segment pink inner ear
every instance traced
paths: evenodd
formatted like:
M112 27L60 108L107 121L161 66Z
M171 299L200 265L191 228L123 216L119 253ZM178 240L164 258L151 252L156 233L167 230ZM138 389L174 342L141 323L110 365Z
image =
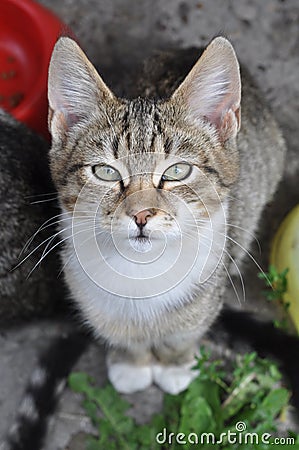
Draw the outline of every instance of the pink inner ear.
M57 132L58 130L61 132L65 132L68 130L68 126L64 113L59 111L53 114L50 120L53 121L54 125L54 129L56 128ZM51 129L51 124L50 127Z
M54 98L56 103L55 108L56 106L57 116L57 123L59 124L59 128L65 131L66 131L76 124L79 120L79 115L77 114L73 111L73 107L68 103L68 99L63 97L63 95L58 95L60 94L56 93L57 97Z
M68 111L67 114L63 114L66 128L68 129L77 124L79 120L79 116L74 113L72 113Z
M235 137L240 127L240 108L235 109L231 108L222 115L221 120L219 126L217 128L219 132L219 136L222 142L224 142L230 138Z
M240 95L238 91L239 87L238 80L234 88L234 80L229 78L222 80L213 76L207 76L201 79L196 77L188 81L187 89L184 92L183 98L189 106L190 111L195 119L202 119L214 125L218 131L221 140L223 141L236 135L240 125L240 110L239 99ZM219 84L224 85L221 92L219 88Z
M236 120L239 122L240 117L240 113L238 112L239 108L239 104L236 104L236 100L237 94L231 91L228 86L228 90L226 94L222 96L222 99L215 102L215 106L209 114L205 115L206 119L213 124L220 130L222 127L222 123L225 117L229 111L234 112L236 116Z
M218 132L220 139L224 140L235 136L240 126L240 110L241 88L239 65L233 49L230 43L222 38L216 38L207 48L203 54L174 94L179 97L184 105L189 111L189 117L195 121L204 120L215 126Z

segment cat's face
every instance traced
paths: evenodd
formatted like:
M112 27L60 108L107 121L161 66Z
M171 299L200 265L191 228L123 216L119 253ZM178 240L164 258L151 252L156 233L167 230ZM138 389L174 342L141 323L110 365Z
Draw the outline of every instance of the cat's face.
M238 162L235 139L239 125L239 113L240 91L238 66L231 46L220 38L224 60L218 59L216 68L217 45L211 45L183 83L169 100L155 102L147 99L138 99L131 101L117 99L106 86L84 55L73 41L63 38L57 44L52 59L49 78L50 128L53 140L51 155L51 171L58 190L61 206L78 221L85 224L99 236L109 235L121 246L125 241L136 252L148 252L155 241L167 242L170 247L173 240L181 240L183 235L189 239L198 240L198 230L206 227L221 208L230 187L237 178Z
M218 209L228 189L225 179L220 178L215 166L208 156L218 143L203 129L199 132L188 126L178 115L174 117L170 105L166 103L157 104L141 99L132 102L117 102L109 108L109 122L100 118L89 124L76 142L76 146L64 149L65 159L56 158L52 164L56 170L61 202L65 209L78 215L89 217L96 215L96 222L101 229L120 234L124 237L132 240L132 244L141 249L143 244L146 248L146 238L166 234L170 238L179 237L184 229L194 228L197 220L209 220L209 216Z

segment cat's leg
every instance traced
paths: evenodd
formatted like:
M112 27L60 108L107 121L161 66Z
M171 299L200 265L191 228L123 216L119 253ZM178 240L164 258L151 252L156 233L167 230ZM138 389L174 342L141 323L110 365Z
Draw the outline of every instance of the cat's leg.
M117 391L123 393L131 393L145 389L151 385L153 381L152 360L152 355L150 349L145 346L140 345L138 346L130 347L130 349L110 348L107 355L108 378Z
M177 394L187 388L193 379L198 375L198 371L192 370L192 368L195 364L195 355L199 354L198 339L198 333L178 333L167 337L152 350L157 360L153 367L153 374L154 382L164 391L173 394Z

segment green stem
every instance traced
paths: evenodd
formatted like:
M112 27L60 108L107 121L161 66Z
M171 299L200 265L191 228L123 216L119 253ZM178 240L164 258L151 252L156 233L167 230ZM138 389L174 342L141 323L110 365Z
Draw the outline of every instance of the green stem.
M247 385L255 378L256 378L256 373L253 372L248 375L239 386L235 388L222 404L222 408L226 407Z
M100 402L102 401L97 397L97 399L93 399L98 405L107 419L110 423L115 432L117 438L122 445L122 448L127 450L131 450L130 446L127 443L123 437L121 432L118 427L117 423L114 419L113 415L110 414L109 410L106 406L104 402Z

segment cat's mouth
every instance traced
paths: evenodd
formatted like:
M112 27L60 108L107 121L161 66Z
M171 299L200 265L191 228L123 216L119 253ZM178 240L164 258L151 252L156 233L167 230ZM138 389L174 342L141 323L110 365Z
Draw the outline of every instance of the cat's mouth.
M143 230L137 231L139 232L135 231L136 232L130 232L128 235L129 240L135 240L139 242L146 241L146 242L150 241L150 238L148 234L146 234Z
M151 239L143 233L141 231L139 234L135 236L131 236L129 239L131 247L136 251L144 253L144 252L148 252L151 248L152 246Z
M145 243L150 242L150 238L148 236L141 234L137 236L134 239L138 242L142 243L143 242Z
M140 244L145 244L145 245L150 243L151 241L152 240L148 236L141 232L141 233L136 236L132 237L130 237L130 240L134 240L136 242Z
M136 237L136 239L142 239L140 240L145 239L149 239L149 237L145 234L144 233L142 229Z

